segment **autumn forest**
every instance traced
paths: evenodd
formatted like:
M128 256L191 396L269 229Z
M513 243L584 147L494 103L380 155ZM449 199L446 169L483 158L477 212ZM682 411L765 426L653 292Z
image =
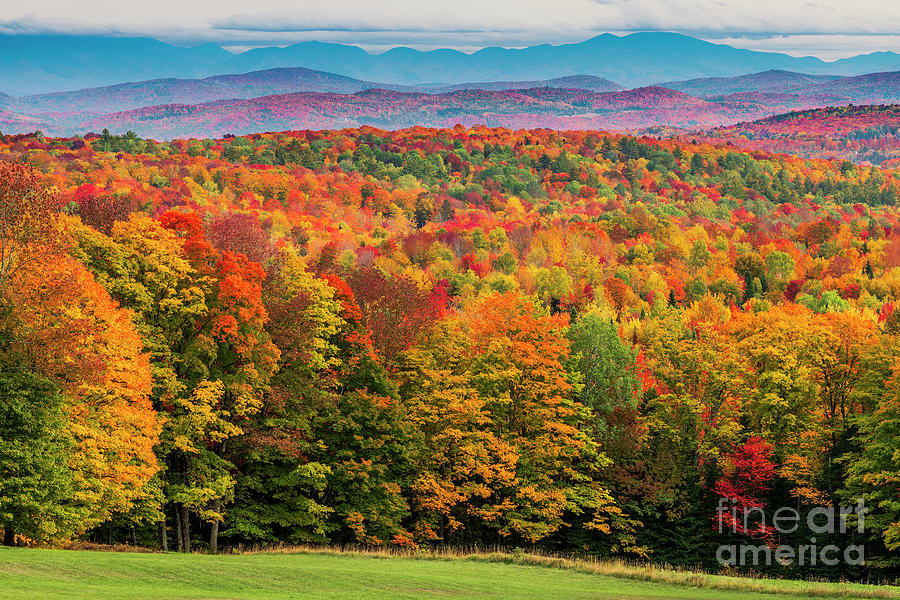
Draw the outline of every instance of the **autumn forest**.
M0 526L5 544L38 545L71 541L215 552L239 545L308 543L388 548L503 547L718 568L714 549L725 543L866 545L866 565L779 565L755 568L773 575L863 579L898 575L900 462L896 452L900 418L900 173L844 160L781 155L731 137L668 140L584 131L457 128L299 131L158 142L132 134L53 138L37 134L0 136L0 395L0 474ZM742 519L750 511L854 505L861 497L869 508L865 527L822 535L804 525L789 533Z

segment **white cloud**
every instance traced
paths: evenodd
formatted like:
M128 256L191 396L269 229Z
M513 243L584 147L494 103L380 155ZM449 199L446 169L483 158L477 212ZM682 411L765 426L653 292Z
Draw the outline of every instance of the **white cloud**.
M282 45L310 39L359 44L371 49L383 49L401 44L422 48L451 47L470 50L489 45L518 46L579 41L605 31L664 30L682 32L754 49L783 51L795 54L814 54L829 58L880 49L900 50L900 2L893 0L582 0L336 0L257 0L251 4L243 0L160 0L149 2L96 0L35 0L11 4L0 10L0 31L143 34L181 42L212 41L237 46Z

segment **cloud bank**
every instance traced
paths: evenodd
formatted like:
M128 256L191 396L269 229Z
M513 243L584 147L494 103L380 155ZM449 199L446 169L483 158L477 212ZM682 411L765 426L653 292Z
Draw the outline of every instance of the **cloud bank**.
M578 42L602 32L657 30L676 31L741 47L834 58L876 50L900 50L900 3L893 0L752 0L459 0L340 0L324 3L319 0L258 0L250 5L244 0L159 0L143 2L92 0L34 0L7 6L0 11L0 33L110 33L120 35L145 35L183 43L212 42L239 47L282 45L311 39L356 44L375 50L406 44L423 49L449 47L466 51L493 45L511 47L546 43Z

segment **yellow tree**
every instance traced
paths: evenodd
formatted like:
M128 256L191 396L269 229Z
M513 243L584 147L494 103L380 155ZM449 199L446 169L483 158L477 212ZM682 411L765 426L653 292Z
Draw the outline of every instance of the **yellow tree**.
M683 315L670 307L645 324L641 337L645 348L648 368L654 374L656 395L645 409L651 421L662 430L674 427L673 433L689 463L684 466L690 469L714 465L723 451L729 448L740 429L738 422L741 406L737 393L739 389L739 368L736 361L736 351L725 329L725 315L710 306L720 306L714 298L708 296Z
M159 467L154 451L161 428L149 399L152 384L148 356L142 352L142 342L135 329L129 312L120 308L80 262L66 255L45 257L13 275L5 295L10 306L16 352L23 367L55 382L62 391L66 402L67 419L66 430L75 445L69 463L76 475L77 492L74 501L81 519L82 530L107 520L111 515L128 510L143 497L145 484L152 479Z
M812 377L817 386L817 443L811 457L821 466L819 488L833 496L844 479L841 456L853 451L851 437L855 431L850 422L869 408L874 400L862 393L867 373L866 357L875 344L880 343L877 327L872 319L854 312L815 314L809 322L806 338L809 349L806 355L812 369Z
M759 313L742 315L731 324L745 363L743 388L747 403L747 413L754 429L773 443L776 458L782 463L782 477L794 483L794 495L812 502L826 501L824 493L833 494L842 478L837 465L839 456L848 450L851 418L863 411L865 399L857 393L866 374L864 359L869 350L878 340L877 329L872 319L853 312L816 314L801 305L783 305Z
M411 484L411 506L414 523L414 533L421 539L453 539L456 534L475 528L482 521L475 511L484 511L483 505L494 507L503 502L497 496L498 491L514 483L517 456L513 448L493 431L490 415L484 401L469 381L458 351L468 343L460 328L443 323L427 334L420 346L404 355L399 375L401 379L401 394L407 404L408 416L422 436L423 449L419 457L418 471Z
M38 259L57 236L53 216L56 206L56 198L49 190L39 184L37 174L30 168L21 164L0 161L0 290L25 265Z
M570 348L564 333L567 317L550 317L526 298L514 293L491 296L468 307L426 344L430 351L416 353L417 364L407 393L410 413L423 429L426 459L415 485L418 498L413 505L424 513L440 514L448 528L470 527L496 531L500 536L534 543L564 528L568 519L578 518L586 528L607 532L627 528L627 521L599 480L600 471L608 462L584 430L589 427L589 413L574 399L580 384L569 376L565 368Z

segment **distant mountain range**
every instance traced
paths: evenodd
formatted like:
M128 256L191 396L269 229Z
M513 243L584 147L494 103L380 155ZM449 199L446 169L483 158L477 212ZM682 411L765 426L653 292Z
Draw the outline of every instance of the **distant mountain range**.
M26 114L8 109L0 114L0 131L7 133L40 130L60 136L108 129L119 134L131 129L142 136L165 140L178 137L220 137L227 133L239 134L297 129L330 129L368 125L390 130L416 125L448 127L458 123L469 126L479 124L519 128L636 130L664 126L695 130L748 121L793 110L819 107L835 103L866 102L863 96L812 96L745 91L718 97L700 98L662 87L649 87L613 92L601 92L564 88L541 87L517 90L464 89L439 94L379 89L370 89L348 94L313 92L284 93L248 99L223 99L199 103L167 103L108 113L59 111ZM879 74L847 79L856 85L850 91L874 88L879 95L886 76ZM894 97L900 102L900 73L893 73Z
M54 113L83 114L105 114L164 104L198 104L224 100L249 99L288 93L311 92L350 94L372 89L414 93L446 94L463 90L505 91L539 88L572 89L599 93L625 90L617 83L595 76L573 76L544 80L480 82L430 86L408 86L362 80L336 74L297 67L271 69L240 74L219 75L201 79L157 79L69 91L18 97L0 93L0 109L34 115ZM793 99L796 107L803 105L845 104L851 102L893 102L900 93L898 72L880 73L849 77L804 74L786 71L774 70L726 78L706 78L657 84L662 87L700 98L727 98L733 100L768 103Z
M900 54L881 52L830 62L811 57L793 57L785 54L738 49L674 33L649 32L620 36L604 34L583 42L553 46L546 44L520 49L486 48L470 54L448 49L424 52L408 48L396 48L382 54L371 54L358 47L331 43L307 42L284 47L254 49L235 55L212 43L186 49L146 38L43 35L0 35L0 90L14 96L48 93L153 79L198 79L226 73L244 73L279 68L302 67L366 81L372 80L395 86L455 85L469 82L538 81L578 75L601 77L628 87L643 86L657 82L716 77L729 77L770 70L780 70L822 75L855 75L900 69Z
M35 115L0 111L0 131L7 133L41 130L54 135L68 135L107 128L116 133L132 130L142 136L163 139L182 137L220 137L228 133L238 134L301 129L336 129L366 125L389 129L418 125L450 127L458 123L469 126L479 124L517 128L549 127L559 129L632 129L670 122L679 127L707 128L780 112L757 104L713 102L664 88L652 87L614 92L597 92L573 89L540 87L522 90L491 90L467 89L438 94L371 89L350 94L307 92L272 95L250 99L234 99L195 104L171 103L106 114L58 112Z
M753 120L788 111L831 106L900 102L900 71L847 77L814 75L778 70L725 78L702 78L626 90L614 82L595 76L575 76L546 80L482 82L434 86L406 86L368 81L299 67L275 69L197 79L156 79L74 91L16 97L0 93L0 132L23 133L39 129L59 136L109 129L119 133L129 130L153 138L204 137L293 129L323 129L370 125L390 129L416 125L441 126L485 124L518 127L633 130L657 127L703 129Z
M242 74L220 75L202 79L159 79L71 91L35 95L18 98L0 93L0 109L14 110L29 114L61 112L108 113L161 104L194 104L229 99L247 99L284 93L315 92L350 94L370 89L379 89L410 92L446 93L464 89L501 90L539 88L572 88L598 92L617 91L625 88L615 83L595 76L575 76L542 81L481 82L436 86L404 86L360 80L330 73L303 68L276 68Z
M449 85L442 85L416 86L414 90L430 93L441 93L467 89L496 90L512 90L544 87L553 88L576 89L600 92L622 91L627 88L612 81L600 77L588 75L575 75L544 80L514 81L500 81L465 83L461 83Z
M862 101L872 103L896 101L900 94L900 72L873 73L851 77L816 75L777 70L750 74L727 78L705 78L676 82L661 83L660 86L679 91L698 97L711 98L723 97L731 95L752 93L763 94L791 94L809 97L827 98L834 104L842 104L847 102Z
M226 133L245 134L254 132L308 129L336 129L368 125L385 129L397 129L416 125L446 127L461 124L468 126L480 124L513 128L598 129L632 129L660 122L671 122L681 127L706 128L766 114L753 107L747 112L744 106L728 107L664 88L647 87L624 91L599 93L582 90L543 88L520 90L459 90L442 94L413 93L383 90L369 90L347 95L315 93L284 94L245 100L225 100L195 105L172 104L142 108L103 116L81 122L78 127L97 131L105 127L117 132L132 129L140 135L162 139L178 137L220 137Z
M191 48L182 48L147 38L58 35L0 35L0 90L14 96L69 90L164 77L201 77L233 71L222 67L235 56L217 45L207 44Z
M6 107L15 108L29 113L66 111L81 112L115 112L152 105L176 103L193 104L225 99L245 99L268 95L309 91L343 93L352 93L386 85L304 68L279 68L242 74L219 75L201 79L183 79L169 78L117 84L109 86L43 94L7 99ZM4 101L0 97L0 107Z
M803 93L813 87L828 82L843 78L837 75L813 75L781 70L770 70L762 72L746 74L733 77L720 77L700 78L683 81L671 81L658 84L661 86L680 91L699 97L709 97L722 96L736 93L755 92L788 94L793 93Z

